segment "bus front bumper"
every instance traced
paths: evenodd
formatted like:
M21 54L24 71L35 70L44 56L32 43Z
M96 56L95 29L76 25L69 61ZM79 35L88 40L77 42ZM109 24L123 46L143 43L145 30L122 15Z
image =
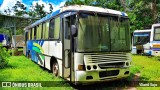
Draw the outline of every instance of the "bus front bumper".
M85 83L83 84L87 83L94 82L109 81L119 79L126 78L130 75L130 71L129 68L123 68L119 69L119 68L117 69L102 70L92 71L76 71L76 76L75 74L76 78L76 82L77 84L82 83L82 84Z

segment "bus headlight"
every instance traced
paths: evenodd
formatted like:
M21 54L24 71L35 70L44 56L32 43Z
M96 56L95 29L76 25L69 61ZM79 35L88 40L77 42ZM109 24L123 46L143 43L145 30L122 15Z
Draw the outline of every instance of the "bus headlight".
M129 66L129 62L126 62L126 66Z
M88 70L91 70L91 66L89 64L87 67Z
M93 65L93 69L97 69L97 66L95 65Z

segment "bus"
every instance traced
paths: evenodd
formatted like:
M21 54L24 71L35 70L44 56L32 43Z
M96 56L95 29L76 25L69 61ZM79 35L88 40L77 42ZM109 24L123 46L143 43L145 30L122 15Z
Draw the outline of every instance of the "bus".
M151 55L150 43L151 29L147 29L145 30L136 30L133 32L132 43L132 52L130 53L135 54L142 54L142 53L147 55Z
M130 75L131 57L131 46L129 25L129 21L128 17L126 13L114 10L103 8L91 6L81 5L74 5L72 6L64 6L43 18L30 25L25 28L25 41L24 54L32 60L41 66L46 68L52 71L55 76L59 76L75 84L85 84L91 82L104 81L108 81L118 79L126 78Z
M151 29L151 33L150 44L151 51L151 55L156 56L160 56L160 23L156 23L158 24L153 24Z
M138 54L142 53L146 55L159 56L160 56L160 23L156 23L158 24L153 24L151 28L152 29L144 30L136 30L133 32L132 43L132 54Z

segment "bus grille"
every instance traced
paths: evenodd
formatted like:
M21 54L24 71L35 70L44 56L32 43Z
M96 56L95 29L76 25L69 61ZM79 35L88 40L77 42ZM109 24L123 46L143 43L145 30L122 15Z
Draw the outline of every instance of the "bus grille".
M85 53L84 58L87 64L98 64L98 66L102 69L114 67L113 68L119 67L123 67L125 65L125 61L128 60L129 60L129 58L126 53L109 53L107 54L86 54Z
M112 76L117 76L119 74L119 70L112 70L110 71L105 71L99 72L99 76L100 78Z

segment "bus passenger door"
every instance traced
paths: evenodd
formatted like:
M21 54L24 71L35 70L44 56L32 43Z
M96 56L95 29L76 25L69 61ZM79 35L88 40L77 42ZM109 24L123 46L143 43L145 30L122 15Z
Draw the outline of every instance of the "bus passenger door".
M64 61L64 63L63 61L64 65L64 77L68 79L69 79L70 75L70 68L71 56L70 41L70 17L65 17L67 18L63 18L63 28L64 34L63 32L64 38L63 36L64 40L64 46L63 44L64 48L64 56L63 54L64 58L63 57Z

